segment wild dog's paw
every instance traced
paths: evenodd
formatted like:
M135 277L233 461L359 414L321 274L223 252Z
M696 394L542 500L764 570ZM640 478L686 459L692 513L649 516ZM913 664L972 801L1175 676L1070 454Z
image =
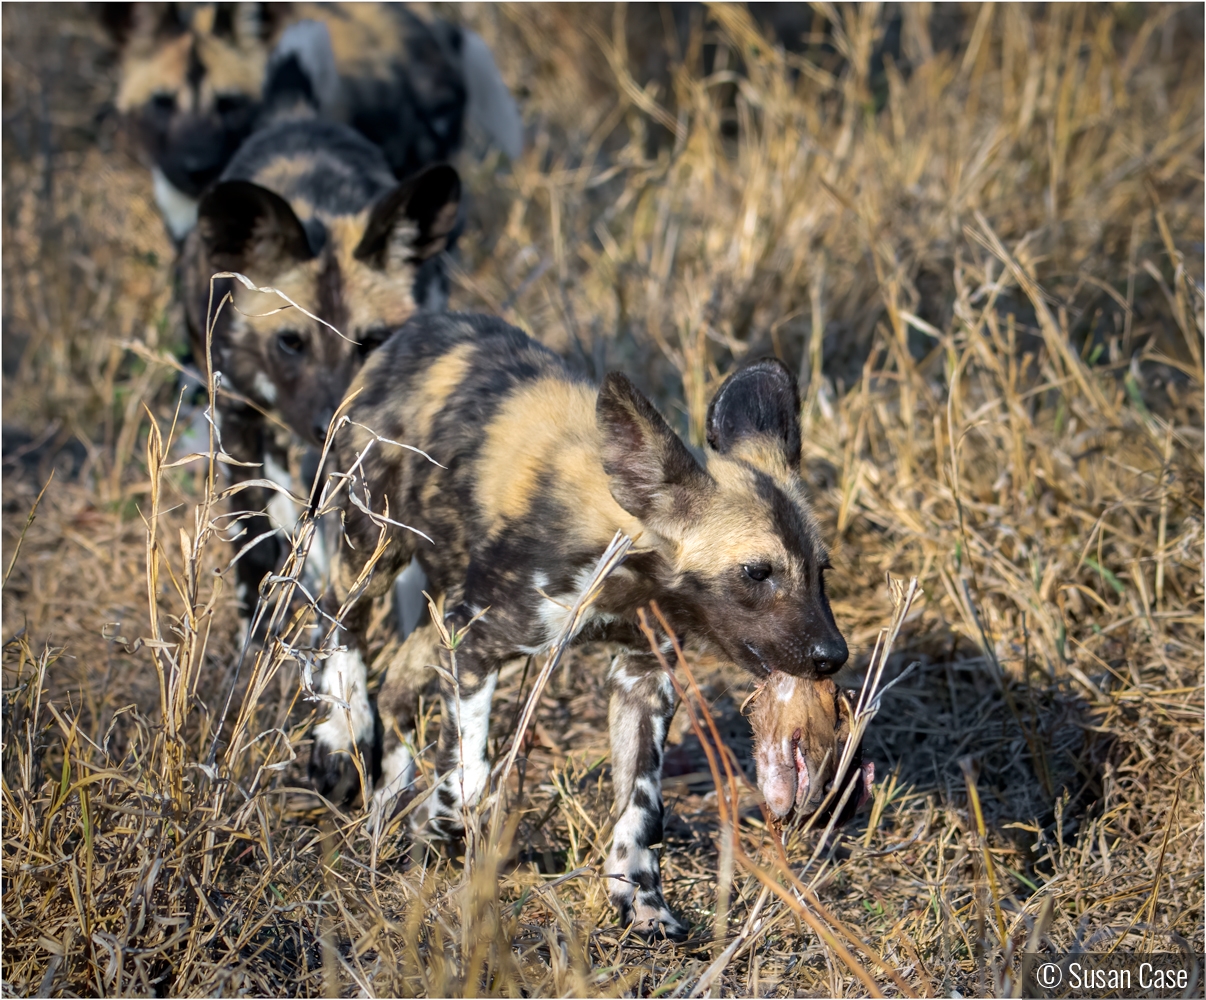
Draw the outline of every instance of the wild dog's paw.
M428 797L427 801L414 813L411 825L412 835L417 842L432 843L451 843L464 835L464 825L459 799L449 785L445 783Z
M358 742L354 751L344 746L336 746L324 741L321 732L316 734L309 764L309 775L312 786L329 801L340 806L350 805L361 793L361 778L353 754L357 752L365 772L365 778L371 789L374 778L374 745L370 742Z
M632 921L634 933L648 940L663 938L676 943L680 943L686 940L689 935L688 928L672 914L670 910L663 904L655 915L642 920L634 917Z
M635 885L615 879L609 894L612 904L618 909L620 925L624 927L631 925L634 933L646 939L665 938L679 943L688 937L688 928L670 910L663 897L660 885L649 888L642 887L640 879Z
M616 844L609 858L609 899L618 911L621 926L632 926L634 933L649 939L664 937L673 941L683 941L688 935L688 929L670 910L664 899L656 857L649 849L625 850Z

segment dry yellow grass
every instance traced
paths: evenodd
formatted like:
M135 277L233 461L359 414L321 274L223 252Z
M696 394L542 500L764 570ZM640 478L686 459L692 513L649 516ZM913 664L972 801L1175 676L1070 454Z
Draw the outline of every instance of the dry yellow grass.
M921 665L888 693L865 741L881 777L872 806L834 840L792 833L781 856L749 799L714 787L704 749L718 736L748 767L749 727L737 712L752 680L687 650L702 695L678 715L669 753L664 871L671 902L694 929L688 945L640 944L617 931L599 872L609 832L603 651L574 650L541 697L505 822L471 839L464 857L405 856L403 840L322 805L304 787L311 704L300 698L299 671L278 645L240 662L233 599L213 573L229 556L211 529L216 484L205 461L168 469L175 372L155 359L177 347L168 247L149 199L149 183L102 112L114 89L112 61L85 9L4 6L3 987L7 994L692 995L988 994L1015 990L1007 974L1021 950L1114 944L1203 952L1203 50L1200 6L903 7L894 27L887 8L817 6L810 44L786 54L763 41L745 10L480 5L461 12L487 40L523 102L532 146L512 171L464 158L473 206L453 305L504 315L594 373L623 367L698 441L709 393L736 360L774 352L799 369L806 394L805 466L833 552L833 607L854 654L842 682L854 687L893 608L886 572L921 584L886 671ZM517 664L499 684L497 746L503 753L534 673ZM901 41L886 58L877 53L889 28ZM737 814L735 843L721 818Z

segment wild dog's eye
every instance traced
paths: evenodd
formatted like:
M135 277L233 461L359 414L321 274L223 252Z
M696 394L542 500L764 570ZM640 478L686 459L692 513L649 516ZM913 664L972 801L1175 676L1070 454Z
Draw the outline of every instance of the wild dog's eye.
M757 582L764 582L772 575L772 566L768 563L755 563L753 564L746 564L743 568L745 575L751 580Z
M154 110L158 112L170 113L175 110L176 102L175 95L162 93L152 96L151 105Z
M278 347L282 353L291 356L296 356L302 354L305 348L305 342L303 337L299 333L292 331L287 331L278 335L277 340Z
M387 328L381 327L371 329L360 334L358 345L358 351L361 357L365 357L385 343L393 331Z

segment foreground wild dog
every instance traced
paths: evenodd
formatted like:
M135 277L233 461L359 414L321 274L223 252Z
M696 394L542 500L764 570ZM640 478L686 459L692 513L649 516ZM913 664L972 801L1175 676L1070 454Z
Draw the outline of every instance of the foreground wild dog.
M128 122L152 173L156 201L173 238L181 241L195 223L198 199L260 122L263 88L273 46L302 20L317 22L325 30L290 34L288 44L309 76L315 105L324 119L350 125L379 146L396 178L409 176L424 166L448 159L459 147L467 114L508 154L516 158L523 142L518 112L483 40L472 32L440 21L425 22L398 4L114 3L102 5L104 23L121 49L120 81L114 105Z
M637 609L656 599L677 635L697 637L760 677L774 669L806 677L832 673L847 660L847 647L830 611L822 579L827 562L800 479L799 402L794 380L778 361L763 361L738 370L723 383L708 409L706 453L698 461L626 377L612 372L599 388L570 374L558 358L516 329L488 316L417 315L373 355L354 383L347 425L336 439L339 469L351 469L372 442L352 486L362 503L426 534L433 542L389 525L388 548L343 624L348 649L331 654L323 675L328 692L345 701L316 731L311 773L321 790L340 789L350 767L346 749L354 738L366 749L372 737L372 714L363 695L369 598L388 592L395 574L414 554L443 603L444 624L467 632L455 651L456 691L447 652L437 652L444 667L437 770L451 778L429 799L422 822L431 835L447 835L460 827L462 805L478 799L488 783L487 729L498 666L509 657L549 649L597 560L618 529L636 541L624 564L607 579L577 640L607 640L622 647L611 667L610 737L618 819L607 870L622 919L645 931L684 932L664 902L654 845L662 838L660 775L667 724L674 710L673 690L638 628ZM377 807L408 782L412 762L402 739L413 720L412 698L424 663L437 663L432 625L413 632L388 670L379 703L385 733L384 772ZM344 508L347 537L333 569L330 606L340 606L378 540L380 525L349 501ZM385 440L421 448L437 463Z
M275 287L330 326L315 321L274 295L258 293L226 278L215 282L213 304L229 289L235 305L223 308L213 329L212 363L227 391L218 397L222 445L232 457L264 468L229 467L235 481L266 477L288 486L286 444L272 427L281 424L311 446L319 446L345 390L369 353L420 307L443 308L446 282L441 256L454 232L459 209L459 178L451 166L434 166L410 180L396 183L379 149L350 128L304 119L280 124L250 138L200 203L198 226L185 243L180 269L192 351L200 366L206 363L206 325L213 273L232 270L246 275L257 285ZM243 555L237 567L241 599L248 606L264 574L278 567L285 545L273 535ZM277 512L264 490L239 493L239 507L275 512L275 526L263 515L249 520L243 542L293 524L289 511Z

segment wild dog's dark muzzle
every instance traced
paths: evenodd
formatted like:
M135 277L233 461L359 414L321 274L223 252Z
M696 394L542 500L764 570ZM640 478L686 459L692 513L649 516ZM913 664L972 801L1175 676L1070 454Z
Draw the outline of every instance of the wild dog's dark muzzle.
M217 179L245 135L245 130L236 133L205 117L189 116L173 124L170 137L160 166L168 180L179 190L190 197L199 197L204 190Z
M747 626L743 633L749 637L738 641L729 651L734 661L745 666L757 675L779 671L794 677L815 679L836 673L848 661L849 653L846 641L835 624L819 623L813 618L792 618L782 622L775 622L761 630Z
M325 441L329 426L334 415L334 408L330 407L325 407L315 414L312 429L312 433L316 442L320 444Z
M224 165L222 161L205 154L190 155L179 153L171 156L162 166L163 172L172 185L186 195L195 198L199 197L220 175Z

